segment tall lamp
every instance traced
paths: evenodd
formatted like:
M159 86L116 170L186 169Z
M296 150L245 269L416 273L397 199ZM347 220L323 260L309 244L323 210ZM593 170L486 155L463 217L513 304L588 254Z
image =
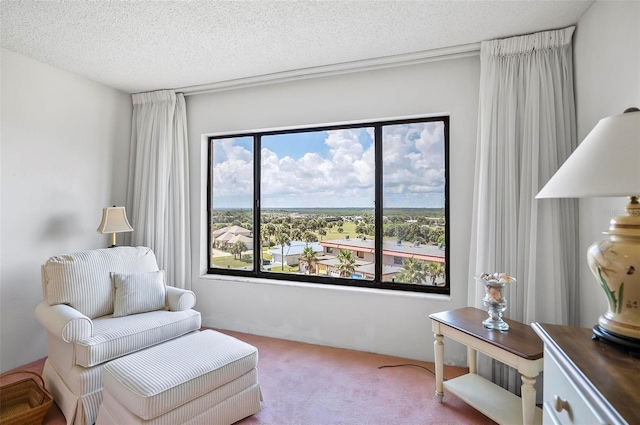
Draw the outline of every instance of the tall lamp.
M133 231L133 229L127 220L125 207L117 207L114 205L113 207L103 208L102 220L97 230L100 234L111 233L111 247L116 247L116 233Z
M640 204L638 200L640 193L640 109L630 107L623 114L604 118L599 122L538 194L535 198L627 197L631 200L626 207L627 216L618 216L611 219L607 240L597 242L590 246L587 254L588 264L597 281L602 288L608 302L608 309L599 319L593 330L594 337L601 338L636 349L640 349Z

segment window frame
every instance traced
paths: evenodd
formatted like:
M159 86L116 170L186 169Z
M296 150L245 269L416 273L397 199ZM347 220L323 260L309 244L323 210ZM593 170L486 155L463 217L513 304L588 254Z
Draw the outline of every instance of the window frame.
M450 246L449 165L450 124L449 115L429 115L409 118L369 121L344 124L335 124L306 127L289 128L280 130L248 131L207 136L208 167L206 188L207 192L207 275L233 276L254 279L264 279L313 283L337 286L439 294L450 295L450 273L451 267ZM375 198L374 216L375 234L375 280L364 279L338 278L327 275L319 276L288 273L265 272L261 270L259 250L261 245L260 236L261 200L261 138L265 136L359 128L372 127L374 131L375 167L374 186ZM383 212L384 208L383 193L383 138L382 129L386 126L421 123L442 122L444 126L444 190L445 282L444 286L438 286L382 281L383 271ZM211 263L212 235L212 214L213 151L212 144L214 140L252 136L253 143L253 270L228 269L212 267Z

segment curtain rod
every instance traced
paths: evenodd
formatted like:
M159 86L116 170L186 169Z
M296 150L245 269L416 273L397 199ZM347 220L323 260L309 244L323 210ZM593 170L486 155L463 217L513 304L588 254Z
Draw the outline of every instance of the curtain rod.
M286 71L258 76L242 78L175 89L176 92L180 92L187 96L271 84L321 77L388 68L393 67L410 65L440 60L460 58L480 54L480 43L468 44L424 51L342 63L330 65L313 67L290 71Z

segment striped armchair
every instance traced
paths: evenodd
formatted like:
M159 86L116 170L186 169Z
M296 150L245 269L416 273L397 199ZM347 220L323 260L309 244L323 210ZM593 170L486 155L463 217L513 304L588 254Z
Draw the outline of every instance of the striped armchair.
M48 339L48 355L42 374L47 386L66 418L67 424L89 425L94 423L102 400L102 367L109 361L200 329L201 314L194 310L195 298L193 292L165 285L163 270L159 270L153 250L145 247L115 247L87 251L52 257L42 267L42 280L44 300L36 307L35 317L46 328Z

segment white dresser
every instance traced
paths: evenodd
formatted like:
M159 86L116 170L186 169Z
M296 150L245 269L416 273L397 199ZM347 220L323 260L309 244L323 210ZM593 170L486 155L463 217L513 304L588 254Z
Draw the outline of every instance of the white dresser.
M604 341L592 340L592 329L535 323L531 325L544 344L543 413L543 424L556 425L583 424L640 424L640 360Z

